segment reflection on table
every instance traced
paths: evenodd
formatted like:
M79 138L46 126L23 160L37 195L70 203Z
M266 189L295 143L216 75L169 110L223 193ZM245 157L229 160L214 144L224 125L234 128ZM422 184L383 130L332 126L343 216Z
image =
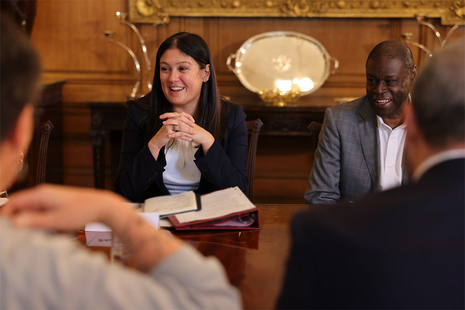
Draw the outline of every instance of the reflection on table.
M191 244L204 255L217 257L225 268L230 282L240 290L242 296L244 309L273 309L281 288L290 241L289 224L293 214L299 211L307 210L309 206L302 204L282 204L278 205L266 204L256 204L260 211L260 219L261 229L257 231L172 231L173 234ZM92 247L91 249L104 252L110 255L110 247ZM86 240L83 236L80 241L85 244Z

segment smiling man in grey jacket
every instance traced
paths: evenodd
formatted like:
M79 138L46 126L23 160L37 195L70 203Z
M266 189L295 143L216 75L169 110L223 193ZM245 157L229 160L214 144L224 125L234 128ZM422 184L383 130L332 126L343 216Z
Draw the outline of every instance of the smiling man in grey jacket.
M407 175L403 165L403 146L405 138L404 113L404 107L409 101L409 91L416 76L417 71L410 49L404 44L398 41L384 41L375 46L369 55L366 64L366 95L353 101L337 105L326 110L318 145L315 154L313 167L309 177L309 186L305 194L305 199L308 204L322 204L333 203L345 199L353 199L368 194L398 186L406 181Z

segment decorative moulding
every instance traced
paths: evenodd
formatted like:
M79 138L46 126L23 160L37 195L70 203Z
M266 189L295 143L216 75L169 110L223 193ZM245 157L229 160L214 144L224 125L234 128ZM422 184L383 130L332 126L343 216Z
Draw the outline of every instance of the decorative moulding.
M142 23L163 24L169 22L169 17L257 17L310 18L314 17L343 18L413 18L418 14L422 14L428 18L441 18L442 25L452 25L464 22L465 6L465 0L372 0L322 0L318 1L298 0L176 0L129 0L129 20L134 23Z

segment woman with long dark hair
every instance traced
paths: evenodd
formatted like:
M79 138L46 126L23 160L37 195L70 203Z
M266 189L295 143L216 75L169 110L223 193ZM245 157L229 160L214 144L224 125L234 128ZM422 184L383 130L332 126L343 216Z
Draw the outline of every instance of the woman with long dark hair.
M152 91L144 97L129 103L128 114L125 124L119 169L115 184L116 191L133 201L141 201L154 196L174 194L192 190L201 194L237 185L244 192L247 185L247 130L244 111L241 106L228 102L221 98L218 91L212 58L208 46L199 35L184 32L180 32L165 40L158 49Z

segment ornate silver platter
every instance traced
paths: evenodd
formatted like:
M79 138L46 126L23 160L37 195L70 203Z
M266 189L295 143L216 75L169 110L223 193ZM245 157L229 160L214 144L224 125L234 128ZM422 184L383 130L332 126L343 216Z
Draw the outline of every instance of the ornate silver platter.
M276 32L267 32L252 37L242 44L235 54L231 54L226 61L230 70L234 72L244 87L253 92L260 94L263 100L271 102L282 101L288 103L301 96L309 94L321 87L330 75L335 72L339 65L338 60L330 56L322 44L312 37L297 32L280 31ZM331 60L335 64L331 71Z

